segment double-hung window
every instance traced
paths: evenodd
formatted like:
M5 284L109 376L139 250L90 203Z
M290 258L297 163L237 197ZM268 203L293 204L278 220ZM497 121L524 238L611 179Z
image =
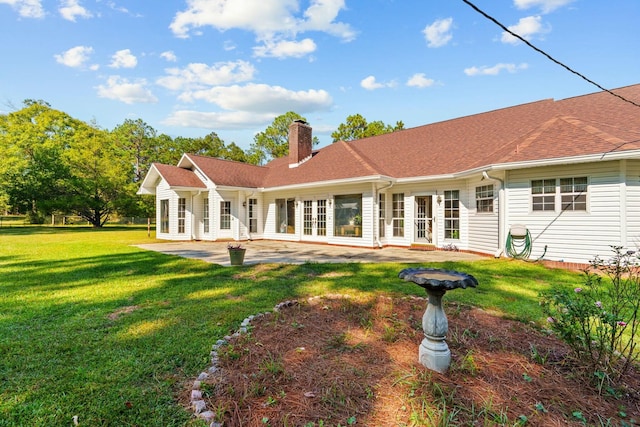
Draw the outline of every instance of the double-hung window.
M393 236L396 237L404 237L404 218L405 214L404 201L404 193L394 193L392 196L392 214Z
M494 186L492 185L477 186L475 190L476 196L476 209L477 213L493 213L494 209Z
M460 209L459 190L450 190L444 192L444 226L445 238L455 239L459 239L460 235Z
M386 194L380 192L379 197L379 237L385 237L385 231L386 225L385 227L386 213Z
M231 230L231 201L220 201L220 230Z
M178 201L178 233L183 234L185 233L186 211L186 198L179 198Z
M531 181L531 207L533 212L546 211L587 211L588 177L569 177L556 179L557 178L534 180Z
M203 232L205 233L209 233L210 229L210 224L209 199L204 197L203 202Z
M562 210L581 211L587 211L587 177L577 177L573 178L560 178L560 189L561 205Z
M540 180L534 180L531 182L532 202L532 211L555 211L556 179L542 179Z

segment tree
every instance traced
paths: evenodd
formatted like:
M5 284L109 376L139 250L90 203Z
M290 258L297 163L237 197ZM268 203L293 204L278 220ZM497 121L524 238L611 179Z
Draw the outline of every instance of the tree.
M113 213L117 211L124 211L135 203L135 194L137 185L131 180L133 169L128 152L115 144L110 133L95 127L83 124L76 131L69 147L64 156L72 175L68 183L69 189L68 193L67 208L89 221L95 227L102 227Z
M133 182L140 182L146 175L152 162L158 157L158 147L156 143L156 130L141 119L134 120L126 119L123 124L116 127L112 132L115 137L116 144L122 149L127 151L134 167L133 171L134 175Z
M405 129L403 121L397 121L395 126L387 125L380 121L375 121L370 123L360 114L347 116L346 122L339 125L337 130L332 133L331 136L334 142L341 141L350 141L383 134Z
M273 159L281 157L287 156L289 152L288 139L290 124L297 120L301 120L306 121L306 119L298 114L291 111L276 117L272 123L264 131L257 134L254 138L254 143L251 144L248 154L248 162L255 164L263 164ZM314 136L312 144L317 145L320 141Z
M71 138L79 122L62 112L53 109L44 101L26 100L21 110L0 116L0 150L3 154L3 161L0 165L0 183L9 199L9 204L22 213L27 213L32 222L43 222L44 216L64 207L64 199L67 189L66 184L71 172L62 159L62 154L68 147Z

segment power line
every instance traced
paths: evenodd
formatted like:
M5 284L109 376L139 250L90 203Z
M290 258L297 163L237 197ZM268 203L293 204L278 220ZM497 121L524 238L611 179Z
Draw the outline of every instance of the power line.
M553 62L557 64L591 84L604 91L616 97L637 107L640 107L640 104L626 98L607 89L561 62L557 60L547 53L519 35L510 30L496 19L486 13L468 0L461 0L489 20L493 22L506 32L518 39Z

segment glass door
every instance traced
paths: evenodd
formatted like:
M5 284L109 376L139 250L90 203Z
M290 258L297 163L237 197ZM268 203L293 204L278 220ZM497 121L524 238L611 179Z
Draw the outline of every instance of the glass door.
M415 234L414 238L416 242L423 243L432 243L433 217L432 212L432 196L417 196L415 199L415 214L414 218L415 228Z
M327 218L327 203L325 199L316 200L311 199L303 201L303 210L302 214L303 222L303 235L308 238L314 238L326 236Z

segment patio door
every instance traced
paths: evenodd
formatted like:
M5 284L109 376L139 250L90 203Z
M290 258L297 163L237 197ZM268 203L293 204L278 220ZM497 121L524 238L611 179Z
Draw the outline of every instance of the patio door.
M303 200L303 210L302 215L303 225L302 229L303 235L306 239L317 239L319 240L325 237L327 233L327 203L326 199L320 199L316 200L312 199Z
M234 200L222 200L219 202L218 219L218 238L223 238L225 239L234 238L234 228L236 227L237 223L235 216L236 216Z
M414 233L414 241L418 243L432 243L433 217L432 196L415 196Z

